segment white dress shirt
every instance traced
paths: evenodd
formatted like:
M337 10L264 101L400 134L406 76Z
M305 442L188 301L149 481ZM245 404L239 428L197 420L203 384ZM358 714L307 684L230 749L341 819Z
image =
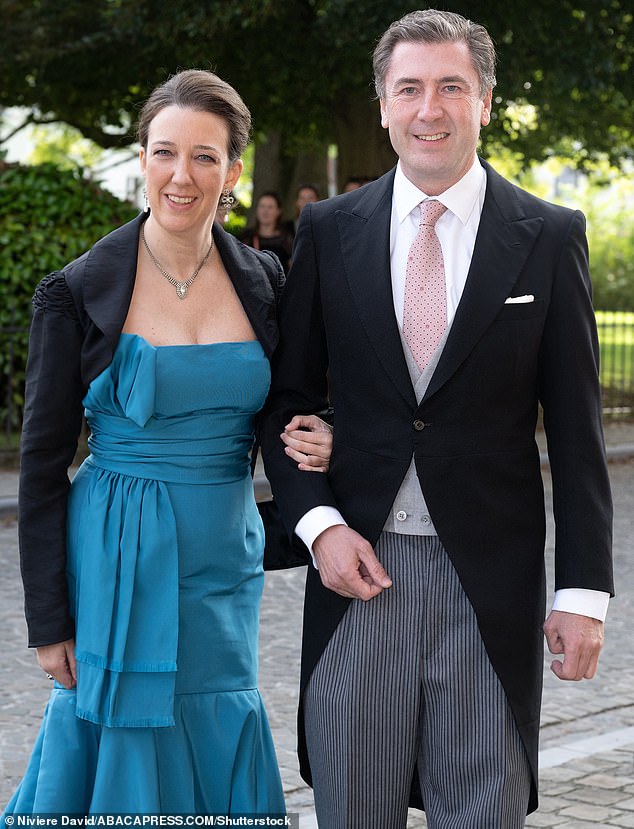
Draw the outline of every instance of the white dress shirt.
M445 271L447 298L447 322L451 325L465 286L473 252L486 190L486 172L476 159L470 169L461 180L437 197L433 197L448 208L434 226L442 248ZM410 248L419 228L419 203L428 197L405 177L399 163L395 174L392 203L390 234L390 254L392 287L395 315L401 332L403 323L406 265Z
M453 186L435 198L448 208L435 225L443 253L446 281L448 327L451 325L465 286L471 261L486 191L486 173L474 155L474 162L468 172ZM419 229L418 205L428 196L408 180L398 163L394 180L390 232L390 255L392 288L395 316L401 332L403 320L406 267L410 246ZM592 617L603 621L607 613L609 593L579 588L567 588L555 592L553 609ZM302 517L295 528L295 532L312 553L312 546L318 535L330 526L346 523L338 510L328 506L319 506L312 509Z

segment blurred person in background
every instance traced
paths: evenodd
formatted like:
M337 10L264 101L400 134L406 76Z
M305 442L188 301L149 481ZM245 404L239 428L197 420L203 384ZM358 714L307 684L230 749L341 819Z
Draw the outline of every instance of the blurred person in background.
M255 213L255 226L247 229L240 237L244 243L258 250L267 250L275 253L281 264L286 274L290 266L293 239L293 235L282 219L283 211L281 200L276 192L264 192L257 198Z

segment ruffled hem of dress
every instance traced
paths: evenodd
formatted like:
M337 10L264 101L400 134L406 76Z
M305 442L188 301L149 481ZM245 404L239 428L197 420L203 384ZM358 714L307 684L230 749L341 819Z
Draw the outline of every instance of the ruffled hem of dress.
M7 806L5 814L64 813L90 814L95 813L190 813L205 814L284 813L284 799L275 753L263 704L257 689L177 695L175 705L175 725L168 728L107 728L77 717L75 692L57 688L52 691L35 746L22 782Z

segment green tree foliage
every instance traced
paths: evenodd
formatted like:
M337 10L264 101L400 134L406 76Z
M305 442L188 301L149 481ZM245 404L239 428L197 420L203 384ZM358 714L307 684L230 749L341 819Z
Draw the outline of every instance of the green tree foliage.
M0 0L3 24L0 34L1 106L23 105L32 109L36 118L65 120L104 147L129 143L138 105L150 88L181 67L212 67L239 89L254 113L257 131L283 131L285 153L350 137L358 154L383 139L371 88L371 53L377 38L391 21L411 9L411 3L383 0L241 0L214 2L183 0L94 0L88 13L84 0L31 0ZM544 158L565 141L579 164L602 153L615 163L634 154L634 22L630 0L532 0L529 16L525 2L511 0L455 0L451 8L486 25L495 40L500 59L494 121L485 132L487 145L514 147L526 161ZM534 114L530 119L517 118L518 105ZM377 166L385 156L378 151L367 159Z
M89 248L97 239L136 215L136 210L82 176L81 170L61 170L52 164L33 166L0 163L0 329L25 329L29 323L31 298L36 285L44 275L61 267ZM21 332L14 339L14 353L4 347L0 353L0 414L5 414L9 394L15 407L16 424L21 413L23 376L26 353L26 333ZM12 388L6 389L11 367L13 375Z
M78 167L93 168L100 161L104 154L102 148L82 135L77 129L63 123L52 125L31 127L30 131L33 148L26 160L30 164L42 164L46 162L50 162L63 169L73 169Z

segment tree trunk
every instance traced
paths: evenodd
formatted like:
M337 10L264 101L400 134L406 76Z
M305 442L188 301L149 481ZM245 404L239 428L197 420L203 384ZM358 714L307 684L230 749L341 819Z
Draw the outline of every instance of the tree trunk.
M336 142L338 150L337 165L337 180L338 192L342 191L346 180L351 177L377 178L394 166L397 159L389 141L388 132L380 126L380 115L378 102L356 95L334 114ZM295 219L295 202L297 189L303 184L316 185L322 198L328 197L328 169L327 144L319 151L307 151L290 155L285 150L285 137L282 131L269 134L255 145L253 188L253 205L262 192L272 190L280 194L285 210L285 219ZM251 225L253 214L253 207L247 216Z
M247 223L250 227L254 222L255 206L257 199L261 193L269 191L279 192L281 173L281 161L283 140L281 131L269 133L256 143L254 151L253 192L252 204L247 214Z
M285 217L290 220L295 219L295 202L297 189L303 184L315 185L323 198L327 195L327 148L324 144L323 150L314 152L306 152L290 155L285 151L285 135L280 131L268 134L256 144L254 156L253 189L253 197L252 206L248 213L248 223L253 224L254 206L260 194L267 191L273 191L278 193L285 209Z
M393 167L397 159L389 141L388 131L381 127L379 106L378 102L361 96L354 96L336 113L335 130L338 150L337 167L337 180L340 193L348 177L377 178Z
M310 152L306 151L289 158L290 162L289 178L284 182L284 202L286 215L291 219L295 219L295 203L298 189L303 185L308 184L317 188L321 198L328 197L327 148L325 144L321 150Z

